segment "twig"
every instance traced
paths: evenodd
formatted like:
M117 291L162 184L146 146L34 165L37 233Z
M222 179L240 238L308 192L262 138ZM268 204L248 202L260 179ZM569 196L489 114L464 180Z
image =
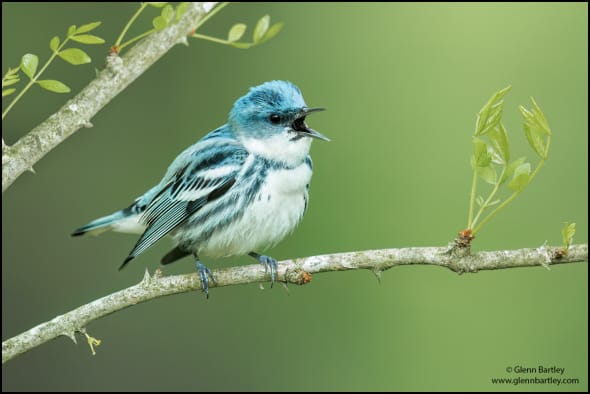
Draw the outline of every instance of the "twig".
M301 284L309 283L313 273L359 269L368 269L380 277L382 271L401 265L434 265L448 268L458 273L521 267L541 266L548 267L557 264L588 261L588 244L571 245L567 251L560 247L542 246L538 248L502 251L481 252L469 255L459 255L449 252L449 247L424 247L362 251L315 256L279 262L278 280L288 283ZM2 363L61 335L69 336L75 343L75 332L83 332L88 324L97 319L130 306L156 298L200 289L200 282L197 273L165 277L158 270L154 276L150 276L147 272L143 280L138 284L94 301L39 325L2 343ZM261 265L247 265L212 271L218 283L210 283L209 287L218 287L269 281L269 275Z
M112 55L107 57L107 67L77 95L66 103L61 109L21 138L13 145L2 144L2 193L24 172L33 169L33 165L56 146L82 127L92 127L90 120L106 105L161 57L178 43L187 43L187 35L202 17L213 8L214 3L191 3L186 12L179 22L159 32L154 33L133 47L123 56Z

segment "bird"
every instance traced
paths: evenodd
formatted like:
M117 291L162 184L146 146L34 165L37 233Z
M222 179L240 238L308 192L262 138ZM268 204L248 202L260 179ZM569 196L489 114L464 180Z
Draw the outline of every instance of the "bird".
M174 248L161 259L161 264L166 265L190 255L194 258L202 289L209 299L209 281L216 282L212 272L201 260L202 255L213 258L244 255L253 257L269 271L272 287L277 273L277 260L257 252L275 245L295 229L307 209L313 167L310 152L312 139L331 140L307 125L306 116L326 109L307 106L299 88L289 81L273 80L250 88L246 94L236 100L225 124L213 130L178 155L170 165L159 183L137 198L128 207L92 221L73 231L71 235L96 234L110 230L117 232L142 234L118 270L121 270L131 261L167 235L173 239Z

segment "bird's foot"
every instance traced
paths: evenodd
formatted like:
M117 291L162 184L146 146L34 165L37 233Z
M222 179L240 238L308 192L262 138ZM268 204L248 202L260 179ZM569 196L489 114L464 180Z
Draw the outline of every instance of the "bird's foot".
M249 255L253 257L259 261L265 268L265 272L270 271L271 279L271 287L273 286L277 273L278 267L277 260L269 256L263 255L258 254L252 251Z
M197 271L198 271L201 283L201 288L203 292L205 292L207 300L210 297L208 292L209 288L209 280L216 284L216 280L212 273L212 271L198 260L197 261Z

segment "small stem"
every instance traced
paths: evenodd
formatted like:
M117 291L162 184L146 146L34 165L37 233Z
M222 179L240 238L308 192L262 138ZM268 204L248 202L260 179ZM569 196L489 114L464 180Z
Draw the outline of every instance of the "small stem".
M475 217L471 225L475 226L481 215L487 207L487 206L498 191L500 185L500 181L503 177L506 170L506 165L505 165L502 171L494 188L489 196L484 203L483 203Z
M210 41L217 43L223 44L227 44L231 43L227 40L225 40L209 36L196 33L191 36L197 38L198 38Z
M522 192L514 192L510 197L492 211L473 231L474 236L478 231L480 231L484 224L486 223L494 216L512 201L515 197ZM529 184L530 184L541 168L546 160L542 159L538 164L536 168L531 175L529 180ZM550 139L548 139L547 148L547 152L549 145Z
M124 43L119 46L119 50L121 50L127 46L147 36L155 31L155 29L152 29L138 36L133 38L125 43Z
M474 163L473 170L472 184L471 189L470 200L469 213L468 218L467 229L471 229L472 227L472 222L474 205L476 189L477 176L476 169L476 163Z
M228 2L223 2L216 7L207 14L201 19L199 21L194 28L194 30L198 29L200 27L213 16L228 5L230 3Z
M2 120L4 119L7 114L16 103L27 90L34 84L34 80L32 78L29 82L23 89L13 100L8 106L2 114Z
M148 5L147 3L141 3L141 6L128 22L124 28L122 32L118 38L114 46L119 46L125 35L131 26L132 24L137 18L140 14Z
M139 40L153 33L157 29L152 29L137 36L122 44L121 43L124 36L134 21L139 15L147 5L147 3L142 3L142 5L138 11L132 17L125 27L123 31L115 44L115 46L121 50ZM226 2L221 4L200 20L194 30L203 25L207 20L218 12L227 5L230 3ZM215 41L218 40L212 37L204 36L199 38L201 38L216 42L226 44L230 41Z
M13 100L4 111L2 114L2 121L7 114L16 103L24 94L37 80L40 76L47 68L57 55L64 46L69 40L69 35L53 53L38 73L31 78L29 82L17 96Z
M486 223L501 210L511 202L514 198L520 194L520 192L514 192L513 194L502 203L498 206L484 218L480 224L473 231L473 235L475 235L483 226Z

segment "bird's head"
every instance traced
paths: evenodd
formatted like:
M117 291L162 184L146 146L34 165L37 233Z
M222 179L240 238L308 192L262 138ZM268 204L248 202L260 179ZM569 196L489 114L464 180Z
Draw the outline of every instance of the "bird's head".
M327 137L309 127L306 123L306 118L309 114L323 110L323 108L308 108L298 87L287 81L270 81L250 89L248 93L236 101L229 115L229 123L236 136L250 152L257 154L272 160L281 161L294 165L303 161L308 154L312 138L330 141Z

